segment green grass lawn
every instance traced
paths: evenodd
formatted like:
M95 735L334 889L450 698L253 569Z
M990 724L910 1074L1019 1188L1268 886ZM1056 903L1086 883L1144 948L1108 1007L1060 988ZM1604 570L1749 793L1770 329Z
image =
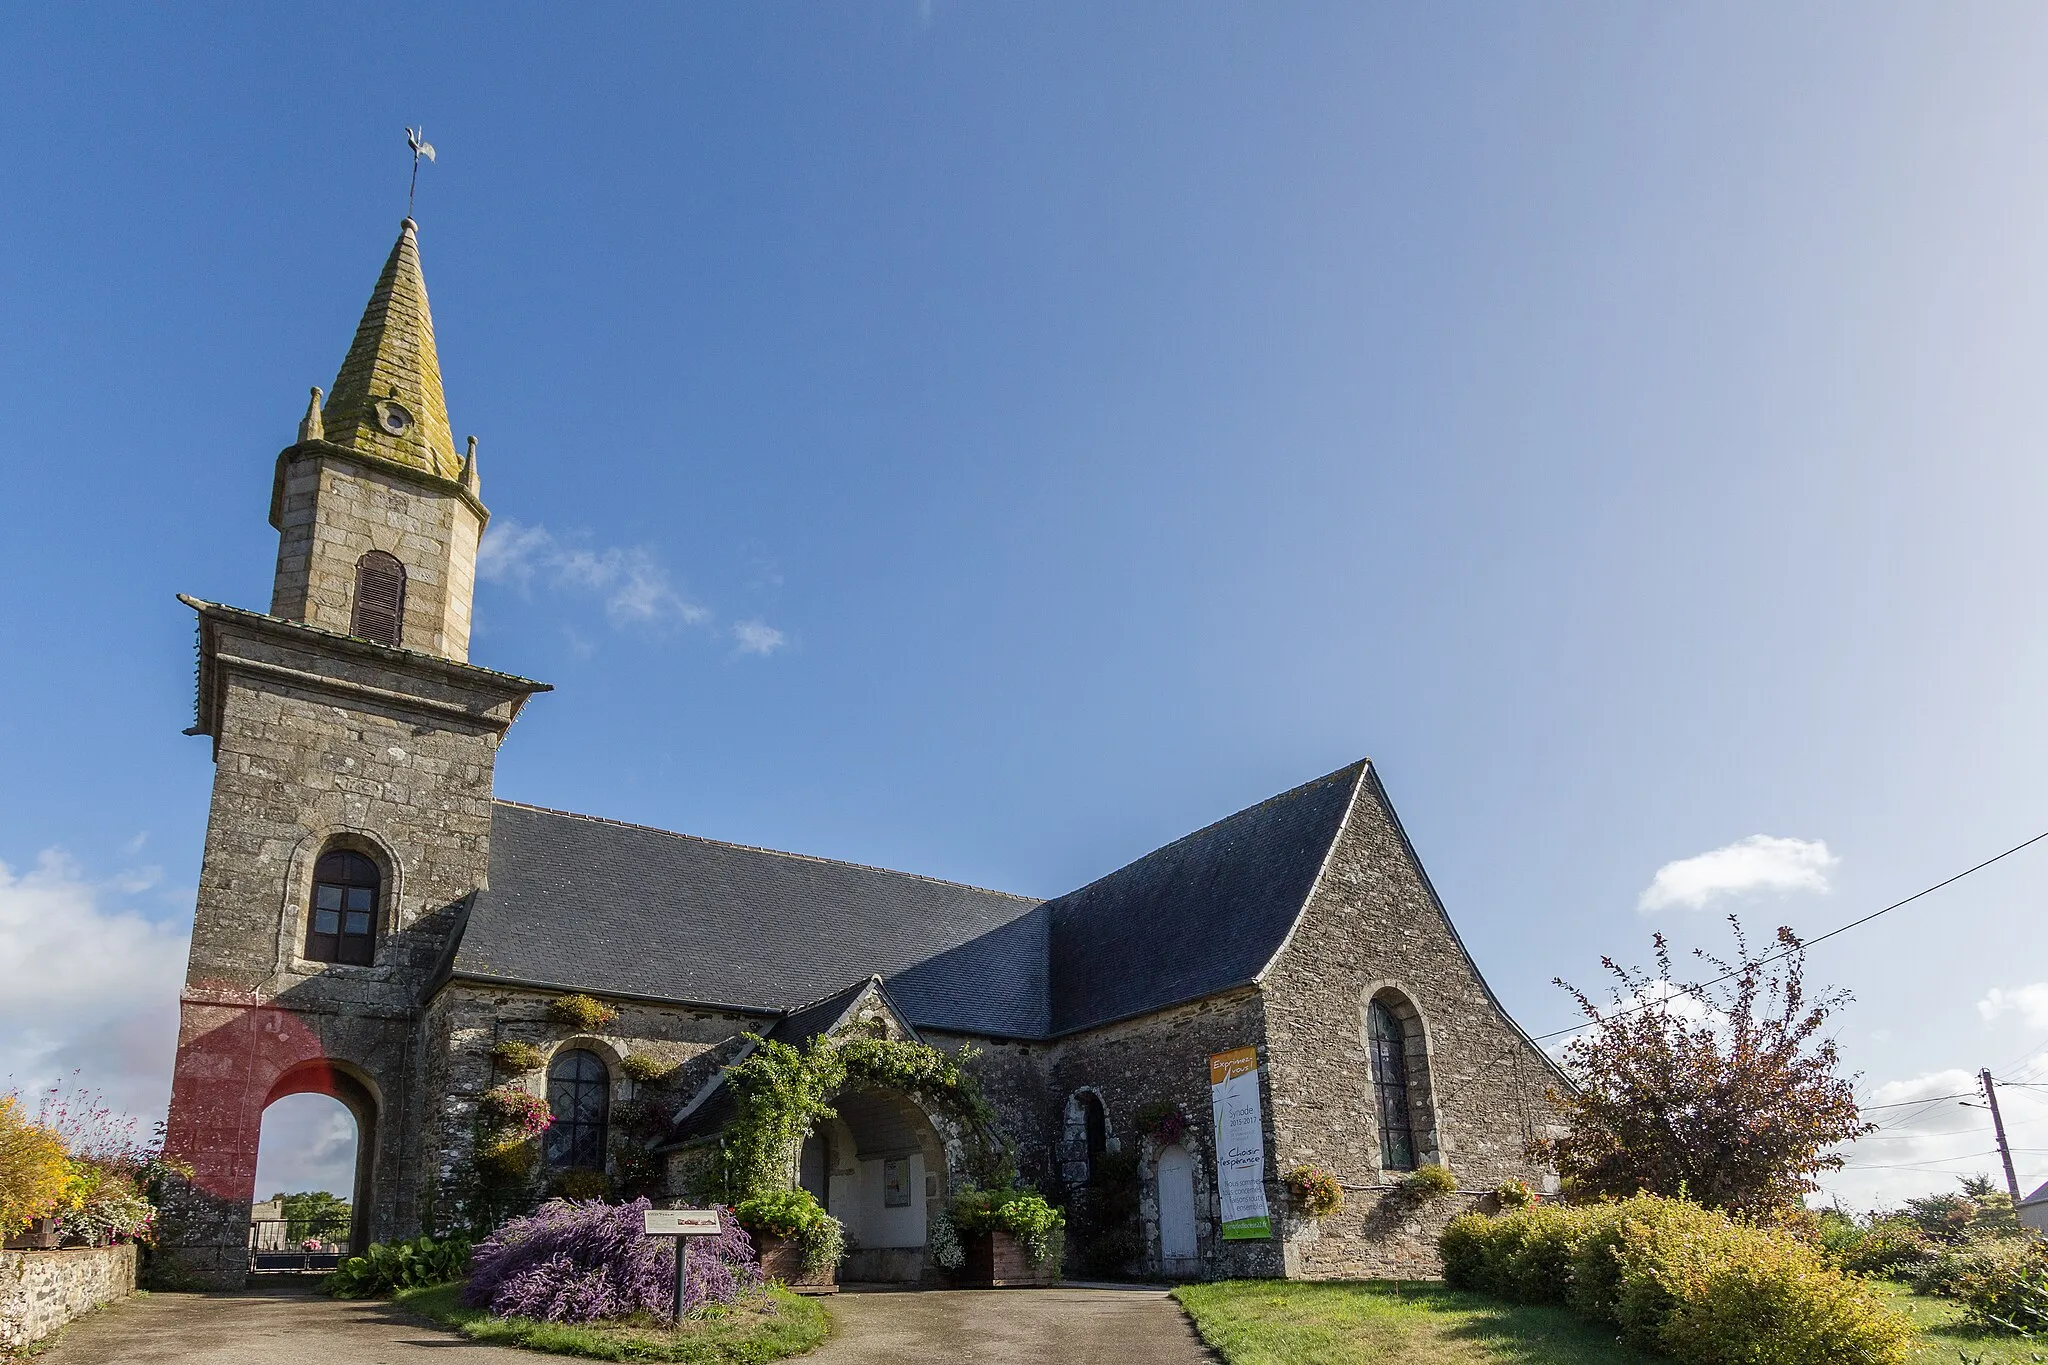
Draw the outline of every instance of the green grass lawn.
M476 1340L604 1360L684 1362L688 1365L757 1365L809 1351L826 1339L831 1320L822 1303L777 1288L725 1313L687 1322L680 1331L661 1325L568 1325L518 1318L493 1318L483 1310L464 1307L459 1301L459 1283L399 1292L393 1303L410 1312L455 1329Z
M1954 1300L1913 1295L1906 1286L1891 1281L1875 1281L1875 1285L1889 1305L1911 1316L1922 1338L1912 1358L1913 1365L1959 1365L1959 1361L1980 1362L1984 1365L2030 1365L2037 1361L2048 1361L2048 1343L2030 1343L2011 1336L1980 1333L1964 1323L1964 1308Z
M1587 1323L1560 1308L1512 1305L1428 1282L1300 1282L1257 1280L1187 1285L1174 1291L1204 1338L1232 1365L1654 1365L1656 1358L1618 1344L1611 1329Z
M1611 1329L1586 1322L1560 1308L1513 1305L1429 1283L1234 1281L1185 1286L1175 1291L1205 1340L1231 1365L1587 1365L1653 1365L1663 1359L1618 1344ZM1874 1284L1889 1305L1910 1316L1921 1334L1911 1365L2029 1365L2048 1361L2048 1344L1979 1332L1963 1323L1963 1307L1951 1300L1915 1296L1904 1286L1880 1280Z

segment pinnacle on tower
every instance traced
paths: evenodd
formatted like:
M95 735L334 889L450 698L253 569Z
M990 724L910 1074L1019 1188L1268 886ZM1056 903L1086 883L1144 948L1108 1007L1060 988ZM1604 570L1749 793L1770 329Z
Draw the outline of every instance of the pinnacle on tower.
M383 269L320 418L327 442L453 480L460 476L462 463L455 451L445 403L429 305L419 258L416 223L407 217Z

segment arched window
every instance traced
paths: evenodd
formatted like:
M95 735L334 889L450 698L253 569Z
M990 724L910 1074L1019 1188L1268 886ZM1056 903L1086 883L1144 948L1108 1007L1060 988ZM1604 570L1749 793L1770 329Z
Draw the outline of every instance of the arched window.
M1381 1165L1384 1170L1414 1171L1417 1161L1410 1102L1406 1028L1385 1002L1375 999L1369 1006L1369 1035L1372 1076L1381 1141Z
M558 1053L548 1068L548 1101L554 1120L544 1136L547 1163L555 1168L603 1171L606 1163L606 1134L610 1093L610 1075L601 1058L586 1050L572 1049Z
M1092 1171L1096 1163L1106 1150L1107 1135L1104 1109L1098 1097L1091 1093L1083 1095L1086 1152Z
M312 911L308 924L304 956L312 960L369 966L374 956L381 877L376 863L361 853L339 849L322 855L315 864Z
M357 560L355 592L350 631L354 636L394 647L401 645L406 578L404 566L397 558L385 552L372 550Z

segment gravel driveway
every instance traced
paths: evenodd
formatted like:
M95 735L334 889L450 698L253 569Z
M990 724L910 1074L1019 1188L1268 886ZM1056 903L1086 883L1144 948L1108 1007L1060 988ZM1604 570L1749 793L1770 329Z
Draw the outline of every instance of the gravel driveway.
M1211 1365L1216 1358L1202 1346L1177 1304L1156 1288L1068 1287L1049 1289L843 1293L830 1301L836 1329L831 1340L803 1360L811 1365ZM407 1318L380 1301L336 1301L313 1293L310 1281L273 1284L231 1294L144 1294L75 1323L37 1361L37 1365L111 1365L118 1361L190 1365L471 1365L570 1359L481 1344Z

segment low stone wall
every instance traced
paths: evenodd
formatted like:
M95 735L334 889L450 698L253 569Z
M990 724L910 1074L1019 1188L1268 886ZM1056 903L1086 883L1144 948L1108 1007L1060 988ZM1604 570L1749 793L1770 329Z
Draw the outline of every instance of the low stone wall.
M137 1248L133 1243L104 1248L76 1248L47 1251L0 1251L0 1351L12 1351L44 1337L86 1312L134 1292L137 1282Z

